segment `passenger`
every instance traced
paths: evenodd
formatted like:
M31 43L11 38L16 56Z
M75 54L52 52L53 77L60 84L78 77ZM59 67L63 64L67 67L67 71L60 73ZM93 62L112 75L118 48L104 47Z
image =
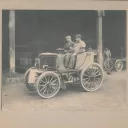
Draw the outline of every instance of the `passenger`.
M76 41L73 54L71 56L70 63L69 61L69 66L70 68L74 68L77 54L79 54L85 52L85 49L86 45L84 41L82 41L81 37L83 37L79 34L77 34L76 37Z
M76 44L74 49L74 53L76 53L76 54L85 52L85 48L86 46L85 42L81 40L81 37L83 37L79 34L77 34L76 37Z

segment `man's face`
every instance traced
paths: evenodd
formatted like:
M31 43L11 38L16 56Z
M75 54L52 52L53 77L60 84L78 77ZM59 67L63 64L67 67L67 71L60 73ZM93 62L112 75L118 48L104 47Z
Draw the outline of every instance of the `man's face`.
M76 42L79 42L80 40L80 38L76 38Z
M67 42L71 42L71 38L66 38Z

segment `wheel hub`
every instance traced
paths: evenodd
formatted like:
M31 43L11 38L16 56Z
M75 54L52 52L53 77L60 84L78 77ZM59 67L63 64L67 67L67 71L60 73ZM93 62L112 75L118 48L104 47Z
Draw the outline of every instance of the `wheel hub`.
M89 77L92 82L94 80L94 76L91 76Z
M50 82L49 81L46 85L46 86L50 86Z

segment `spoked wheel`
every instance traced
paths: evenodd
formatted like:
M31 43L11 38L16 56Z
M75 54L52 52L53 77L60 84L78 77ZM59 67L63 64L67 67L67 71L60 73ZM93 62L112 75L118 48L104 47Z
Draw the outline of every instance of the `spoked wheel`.
M94 64L89 65L87 68L83 69L82 73L81 71L80 81L82 86L85 91L90 91L88 92L93 91L94 91L98 90L101 86L103 81L103 71L101 67L97 64L94 63Z
M105 59L104 66L105 70L110 71L113 69L114 69L114 65L115 63L114 59L107 59L106 61Z
M48 72L45 72L38 77L40 78L38 78L36 83L37 89L37 93L38 91L39 96L41 96L41 97L46 99L47 98L51 98L53 97L59 92L60 88L60 79L58 75L59 74L54 73L56 72L46 71Z
M122 71L123 67L123 63L119 58L117 61L116 59L115 65L115 69L117 72Z
M34 84L29 84L28 82L28 78L30 70L31 69L28 69L25 74L24 77L24 83L27 88L32 91L36 89L35 88Z

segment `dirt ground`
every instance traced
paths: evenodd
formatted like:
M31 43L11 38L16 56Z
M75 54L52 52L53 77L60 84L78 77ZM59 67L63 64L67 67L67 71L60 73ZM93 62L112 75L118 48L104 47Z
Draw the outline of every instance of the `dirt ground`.
M61 90L58 95L51 99L41 99L37 93L36 91L30 91L25 87L23 83L13 84L4 85L2 89L3 93L2 92L3 106L3 111L12 110L24 110L29 111L27 110L37 111L43 109L72 110L81 111L85 110L86 111L92 111L117 110L123 110L127 109L126 104L126 71L123 71L118 73L116 72L111 75L105 75L104 81L102 86L98 91L94 92L84 92L81 88L80 86L68 86L66 90Z

